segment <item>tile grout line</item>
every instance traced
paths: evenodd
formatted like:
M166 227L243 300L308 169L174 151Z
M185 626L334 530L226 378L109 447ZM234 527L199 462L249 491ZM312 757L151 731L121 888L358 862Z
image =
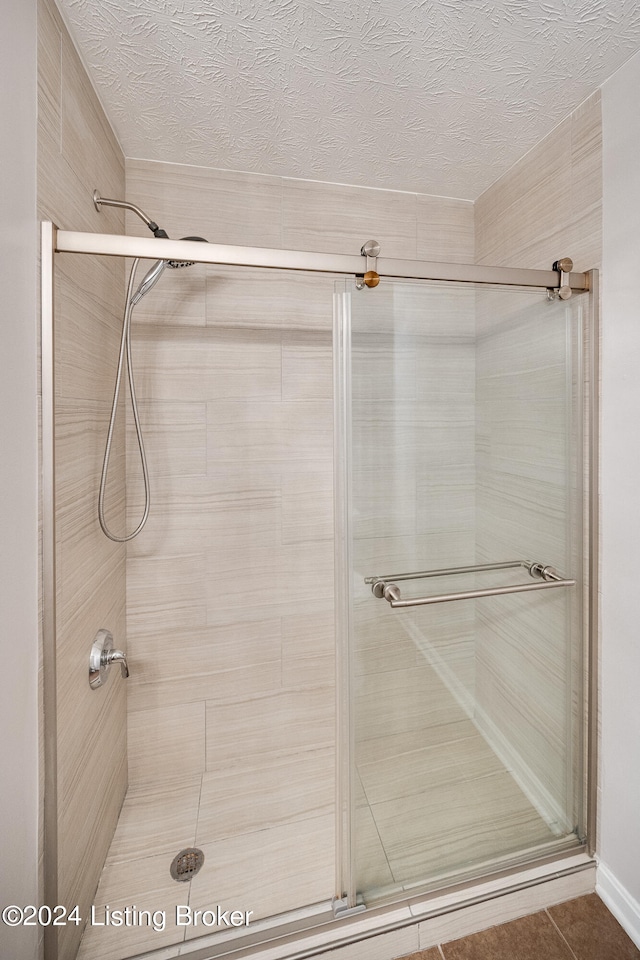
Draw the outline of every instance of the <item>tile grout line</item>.
M437 947L437 951L438 950L443 960L447 960L446 959L443 949L443 945L438 943Z
M565 943L568 949L572 956L575 960L579 960L581 959L577 956L564 936L562 932L550 914L548 908L545 908L545 913L550 920L556 930L564 943Z

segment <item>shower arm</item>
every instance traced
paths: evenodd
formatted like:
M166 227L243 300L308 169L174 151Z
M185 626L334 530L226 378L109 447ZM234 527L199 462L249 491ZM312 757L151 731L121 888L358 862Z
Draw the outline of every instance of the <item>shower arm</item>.
M110 206L129 210L135 213L145 224L157 238L169 239L168 235L165 230L161 228L152 220L136 205L130 202L101 197L96 188L93 193L93 200L95 208L100 212L101 206Z

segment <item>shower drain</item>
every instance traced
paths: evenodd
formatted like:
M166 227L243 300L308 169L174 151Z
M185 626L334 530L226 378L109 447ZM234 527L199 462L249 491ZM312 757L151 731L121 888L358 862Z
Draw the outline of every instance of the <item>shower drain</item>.
M182 882L188 881L199 872L204 862L204 854L199 848L186 848L176 855L170 866L170 871L171 877L177 881Z

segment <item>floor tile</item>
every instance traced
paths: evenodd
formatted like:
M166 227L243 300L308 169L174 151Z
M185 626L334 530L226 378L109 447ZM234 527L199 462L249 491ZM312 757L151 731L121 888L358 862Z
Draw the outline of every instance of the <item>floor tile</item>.
M589 895L551 907L547 911L574 953L578 960L639 960L640 952L596 893Z
M450 943L441 946L445 960L575 960L571 952L546 913L540 912Z
M114 863L155 856L166 850L171 859L183 848L193 845L195 835L201 788L201 776L184 781L175 781L162 784L155 782L130 788L124 802L109 852L108 861Z
M253 921L273 916L311 904L330 901L334 887L334 834L335 816L331 815L274 826L270 828L202 845L206 865L192 880L189 904L196 909L209 910L219 905L224 909L251 911ZM203 932L196 927L189 927L185 938L189 939Z
M331 747L288 757L263 760L259 757L252 763L243 763L203 775L202 794L197 830L197 845L209 843L246 833L269 829L275 825L308 819L333 812L335 800L335 755Z
M122 960L143 951L183 941L186 928L175 924L176 904L188 904L190 883L175 882L170 875L171 856L166 855L118 863L107 861L94 899L95 923L86 925L77 960ZM118 911L136 908L140 917L140 911L149 911L150 920L117 926L113 923L105 924L105 909L108 905L111 918ZM154 914L157 922L154 929Z

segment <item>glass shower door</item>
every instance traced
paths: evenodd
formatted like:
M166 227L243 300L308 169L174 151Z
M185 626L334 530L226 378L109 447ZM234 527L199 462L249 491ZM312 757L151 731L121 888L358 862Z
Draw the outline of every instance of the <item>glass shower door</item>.
M350 785L343 855L350 860L350 892L368 903L407 890L468 878L579 843L582 836L581 771L582 747L582 497L581 328L584 297L549 302L545 290L434 282L385 281L377 289L358 291L348 284L338 296L339 450L343 531L341 616L347 696L342 706L350 748L343 773Z

